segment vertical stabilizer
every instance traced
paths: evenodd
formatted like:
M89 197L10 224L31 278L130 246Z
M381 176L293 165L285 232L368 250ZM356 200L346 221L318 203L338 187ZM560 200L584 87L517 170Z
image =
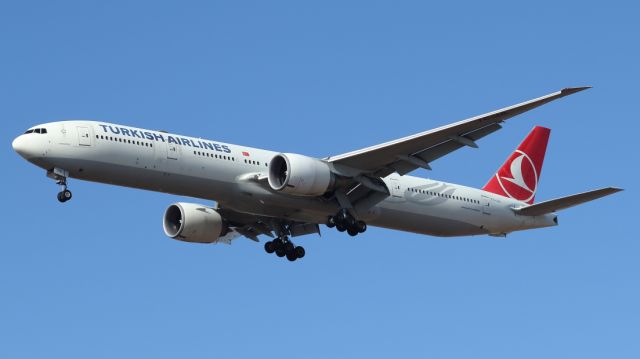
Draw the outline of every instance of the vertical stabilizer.
M537 191L548 141L551 129L539 126L536 126L512 154L508 158L505 162L483 188L486 191L532 204Z

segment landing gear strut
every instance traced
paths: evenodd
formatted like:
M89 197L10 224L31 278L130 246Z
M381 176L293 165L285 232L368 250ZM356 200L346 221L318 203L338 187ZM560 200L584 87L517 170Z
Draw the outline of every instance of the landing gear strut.
M366 231L367 227L366 223L360 220L356 220L349 212L348 210L343 208L334 216L330 216L326 224L330 228L335 227L338 231L342 232L346 231L351 236L355 236Z
M271 241L266 242L264 246L266 252L270 254L275 252L278 257L285 257L290 261L294 261L303 258L305 255L305 249L301 246L297 246L292 242L289 239L286 235L282 235L277 238Z

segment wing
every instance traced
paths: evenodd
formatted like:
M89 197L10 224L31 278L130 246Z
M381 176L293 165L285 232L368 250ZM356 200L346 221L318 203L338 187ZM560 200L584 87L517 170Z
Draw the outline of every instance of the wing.
M535 216L547 214L588 202L623 190L619 188L609 187L564 197L556 199L550 200L527 206L512 209L518 214L528 216Z
M394 172L403 175L418 168L431 169L429 163L464 146L477 147L476 141L500 129L503 121L552 101L586 89L591 87L579 87L575 88L566 88L560 91L535 99L465 120L381 144L328 158L327 160L335 165L343 165L360 170L376 177L384 177Z

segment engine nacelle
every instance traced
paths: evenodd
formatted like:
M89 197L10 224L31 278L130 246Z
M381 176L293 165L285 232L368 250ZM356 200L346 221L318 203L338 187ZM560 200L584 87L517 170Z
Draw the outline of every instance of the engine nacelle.
M330 169L328 164L317 159L297 154L286 153L282 153L273 157L269 164L269 173L268 180L270 187L274 190L289 194L301 196L316 196L325 194L332 186L334 182L334 176Z
M222 217L216 210L202 205L191 203L176 203L169 206L166 210L163 219L163 228L166 235L171 238L181 241L199 243L210 243L217 242L226 227Z

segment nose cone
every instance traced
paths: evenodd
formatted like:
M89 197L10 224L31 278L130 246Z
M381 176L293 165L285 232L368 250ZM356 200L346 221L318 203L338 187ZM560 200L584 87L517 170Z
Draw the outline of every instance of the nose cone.
M37 150L33 144L25 135L21 135L14 139L12 143L13 148L19 155L28 160L36 156L37 154Z

